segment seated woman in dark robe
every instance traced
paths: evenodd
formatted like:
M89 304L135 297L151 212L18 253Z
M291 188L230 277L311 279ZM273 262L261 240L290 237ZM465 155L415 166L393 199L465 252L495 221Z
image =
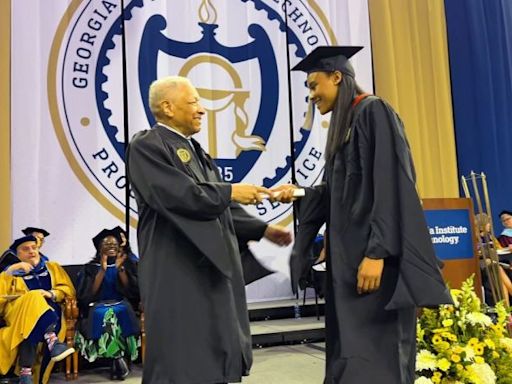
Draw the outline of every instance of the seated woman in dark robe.
M78 303L80 308L81 318L76 338L76 344L84 358L91 362L99 358L112 359L111 379L124 379L130 371L124 358L134 361L138 356L138 337L140 333L139 323L131 303L137 303L139 299L136 266L120 246L122 241L119 231L115 228L110 230L103 229L93 240L97 252L94 258L84 266L79 274L77 291Z
M53 363L61 360L73 353L74 349L63 343L66 329L61 306L66 297L74 297L75 291L72 283L69 277L61 266L54 262L44 260L39 253L39 247L34 236L25 236L15 241L11 246L9 256L11 261L0 274L0 316L5 321L5 325L0 328L0 374L6 374L17 361L20 368L20 383L27 384L35 382L44 383L48 382Z

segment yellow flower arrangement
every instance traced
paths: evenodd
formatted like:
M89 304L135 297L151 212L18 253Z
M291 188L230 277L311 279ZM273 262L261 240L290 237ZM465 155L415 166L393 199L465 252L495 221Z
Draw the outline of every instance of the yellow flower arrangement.
M417 334L416 384L512 384L512 341L508 333L510 314L503 304L499 303L493 308L486 311L473 289L473 277L462 284L461 290L451 290L454 305L443 305L436 309L424 309L418 321Z

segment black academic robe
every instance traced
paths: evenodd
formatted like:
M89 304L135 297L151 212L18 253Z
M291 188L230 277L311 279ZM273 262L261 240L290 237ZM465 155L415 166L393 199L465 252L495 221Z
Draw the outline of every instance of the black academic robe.
M407 384L414 383L416 307L437 305L452 302L440 272L415 186L415 175L408 144L405 138L402 123L390 106L376 97L369 97L356 107L350 131L344 138L344 143L332 162L326 166L325 182L317 187L307 189L305 198L299 204L299 229L291 258L292 286L296 289L298 281L307 267L307 256L321 225L327 222L326 352L326 384L355 384L368 383L391 384ZM380 289L373 293L360 295L356 292L358 267L364 256L384 259L384 267Z
M238 204L231 204L230 208L234 223L235 231L238 243L242 266L244 281L246 285L258 280L275 272L273 272L262 265L249 248L248 242L261 239L267 227L266 223L249 214Z
M19 262L19 260L16 255L11 249L6 249L0 257L0 273L4 271L6 269L11 265Z
M91 303L99 301L100 297L101 289L94 296L92 293L92 287L96 278L96 276L101 267L100 262L100 256L96 255L92 260L83 266L78 274L77 295L78 304L81 311L81 315L87 313L87 309ZM137 308L140 300L137 277L137 266L131 259L127 258L123 265L125 269L128 281L128 286L126 287L122 284L119 277L116 282L116 288L117 292L130 302L134 308Z
M191 142L162 126L156 125L153 129L136 134L129 145L127 155L130 181L137 200L139 217L138 240L140 254L139 271L139 284L145 313L147 344L142 383L203 384L226 382L240 382L243 375L247 375L252 364L251 340L242 269L233 220L243 222L244 239L260 239L267 225L258 220L250 221L231 200L231 185L222 181L214 163L195 141Z

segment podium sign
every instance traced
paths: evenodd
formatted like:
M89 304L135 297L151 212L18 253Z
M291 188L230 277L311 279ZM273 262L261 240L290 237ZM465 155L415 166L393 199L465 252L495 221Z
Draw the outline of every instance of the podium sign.
M437 199L422 199L423 207L428 227L434 247L436 255L444 264L442 271L445 280L451 288L460 288L463 282L469 277L474 274L475 291L480 298L482 297L481 280L479 262L476 251L474 220L473 208L471 199L463 198L441 198Z
M437 257L442 260L471 259L474 257L473 246L473 241L469 211L464 209L440 209L438 210L425 210L425 216Z

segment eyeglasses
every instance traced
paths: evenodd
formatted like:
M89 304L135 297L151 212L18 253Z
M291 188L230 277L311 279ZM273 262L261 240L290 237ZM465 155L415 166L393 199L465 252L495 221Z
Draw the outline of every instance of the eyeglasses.
M20 249L21 251L28 252L33 251L37 251L39 247L36 245L32 245L30 246L21 246Z

